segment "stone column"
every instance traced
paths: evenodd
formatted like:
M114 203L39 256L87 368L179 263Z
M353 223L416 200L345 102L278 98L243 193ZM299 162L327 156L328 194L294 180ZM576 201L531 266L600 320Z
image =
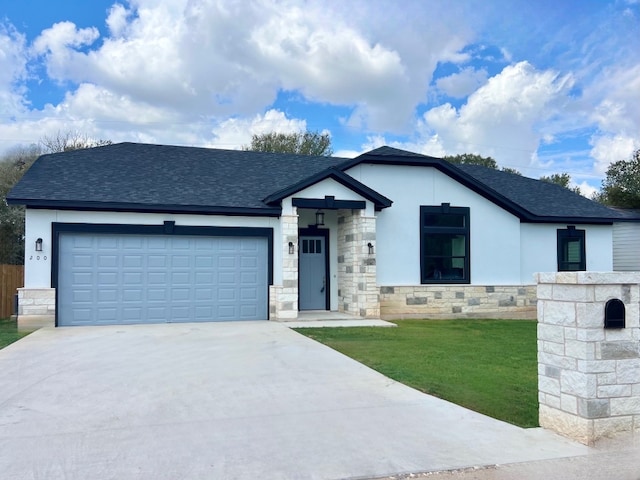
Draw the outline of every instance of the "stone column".
M376 233L376 218L365 216L365 210L338 210L338 269L339 311L366 318L378 318L380 314L379 295L377 286L375 247ZM369 253L368 243L373 244L373 253Z
M299 248L298 225L298 215L281 215L281 236L280 241L274 240L275 244L274 248L281 248L282 256L282 285L273 285L270 289L270 314L272 319L277 320L294 320L298 318L298 252ZM289 253L289 242L293 243L294 250L293 254Z
M538 339L539 417L540 425L588 445L593 445L602 439L623 434L640 434L640 272L562 272L537 274L538 316ZM605 304L612 299L619 299L625 304L626 328L604 329Z

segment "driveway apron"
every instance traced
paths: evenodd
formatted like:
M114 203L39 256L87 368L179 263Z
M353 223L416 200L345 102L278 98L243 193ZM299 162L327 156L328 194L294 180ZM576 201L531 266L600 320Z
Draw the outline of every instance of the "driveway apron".
M406 387L276 322L236 322L229 323L75 327L42 329L0 351L0 469L2 479L66 480L105 479L326 479L369 478L395 474L539 460L587 454L589 449L541 429L522 429L473 412Z

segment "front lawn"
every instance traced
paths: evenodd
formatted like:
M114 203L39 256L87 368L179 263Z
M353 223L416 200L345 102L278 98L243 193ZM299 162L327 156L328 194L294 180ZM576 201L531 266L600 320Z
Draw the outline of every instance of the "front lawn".
M25 336L31 332L18 332L16 322L9 319L0 319L0 349L3 348Z
M536 321L525 320L396 320L397 328L365 327L333 328L303 328L296 331L327 345L396 380L419 390L487 415L523 427L538 426Z

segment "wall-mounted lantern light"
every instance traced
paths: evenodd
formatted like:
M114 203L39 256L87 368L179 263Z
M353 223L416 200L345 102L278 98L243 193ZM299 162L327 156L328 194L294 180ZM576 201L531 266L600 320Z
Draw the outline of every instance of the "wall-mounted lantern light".
M315 215L316 217L316 226L322 226L325 224L324 221L325 213L321 210L317 210Z
M368 254L371 255L374 253L374 246L370 241L367 245L368 249Z
M43 248L43 240L42 238L38 238L35 242L35 251L38 252L42 252Z
M288 250L289 254L294 254L295 250L294 249L294 243L290 241L289 243L288 241Z

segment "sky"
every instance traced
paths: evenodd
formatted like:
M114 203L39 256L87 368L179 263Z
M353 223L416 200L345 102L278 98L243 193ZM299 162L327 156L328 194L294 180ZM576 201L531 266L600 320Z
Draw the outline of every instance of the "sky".
M599 187L610 162L629 158L640 145L640 0L137 0L72 2L68 0L0 0L0 155L60 133L76 132L93 139L237 149L250 143L252 135L275 131L287 133L308 130L330 133L335 156L351 157L384 145L438 157L468 152L493 157L501 167L514 168L531 177L567 172L587 196Z

